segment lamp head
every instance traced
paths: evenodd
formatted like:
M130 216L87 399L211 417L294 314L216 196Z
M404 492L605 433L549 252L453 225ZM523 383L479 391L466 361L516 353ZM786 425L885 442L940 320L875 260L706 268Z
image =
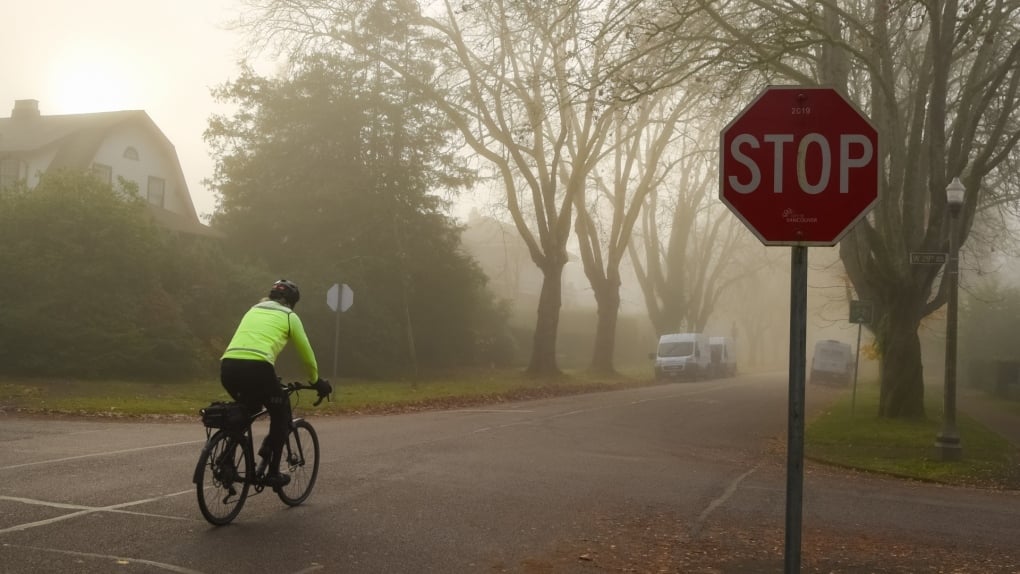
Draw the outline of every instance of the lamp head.
M950 208L957 211L963 204L966 190L959 177L955 177L948 185L946 189L947 198L947 202Z

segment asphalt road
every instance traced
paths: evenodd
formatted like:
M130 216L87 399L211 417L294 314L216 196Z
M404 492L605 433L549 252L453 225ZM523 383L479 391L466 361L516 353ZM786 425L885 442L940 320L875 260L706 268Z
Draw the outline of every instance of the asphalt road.
M223 573L261 571L286 572L414 573L660 571L677 549L728 533L783 532L785 512L786 378L781 374L749 376L447 411L387 416L311 417L323 448L319 482L308 502L288 509L270 491L250 499L235 523L218 529L207 524L199 512L190 478L205 436L199 423L157 423L0 417L0 573L123 572ZM1020 508L1019 493L940 487L808 467L804 492L805 560L831 550L810 540L811 532L834 532L917 545L997 551L1002 572L1019 572ZM824 407L834 391L808 387L809 410Z

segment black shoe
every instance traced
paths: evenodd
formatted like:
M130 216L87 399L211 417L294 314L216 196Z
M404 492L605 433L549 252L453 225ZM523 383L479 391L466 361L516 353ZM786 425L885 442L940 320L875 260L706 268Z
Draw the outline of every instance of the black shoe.
M289 475L278 473L274 473L266 476L263 482L265 485L276 489L287 485L290 481Z

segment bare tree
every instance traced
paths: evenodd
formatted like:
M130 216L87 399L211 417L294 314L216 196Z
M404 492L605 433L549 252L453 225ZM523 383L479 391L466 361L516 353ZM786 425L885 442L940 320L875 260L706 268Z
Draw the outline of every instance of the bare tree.
M663 45L657 38L636 48L626 22L639 10L640 0L502 0L462 3L440 1L424 6L408 1L246 0L255 9L244 25L262 42L277 42L296 50L314 47L347 51L390 67L426 93L457 127L467 147L490 163L502 179L507 209L532 258L543 274L529 372L538 375L558 373L556 342L561 301L561 278L573 211L585 189L591 171L602 156L618 112L672 81L672 74L634 73L649 68L641 63ZM408 46L434 54L435 67L409 66L397 54L373 50L372 36L382 31L391 35L397 27Z
M579 196L577 203L578 212L575 225L584 270L593 289L597 305L598 319L591 363L593 372L610 373L615 371L613 361L616 327L620 303L620 265L631 243L634 228L650 196L654 194L672 167L665 157L676 137L676 126L695 98L685 98L675 90L664 90L647 97L630 109L618 111L610 151L605 159L597 164L591 175L594 192L591 197Z
M938 268L909 265L910 251L945 251L950 232L961 245L968 237L978 210L987 205L1015 204L1017 190L987 186L987 182L1016 180L1020 123L1017 109L1020 75L1020 0L995 0L912 2L819 0L808 3L791 0L750 0L720 3L703 1L702 5L726 31L722 52L735 70L753 71L767 81L831 85L841 90L868 112L879 133L883 166L880 203L840 244L840 255L858 297L873 302L876 311L869 327L876 335L882 385L879 415L891 417L924 416L921 352L918 330L922 319L946 303L947 287ZM958 225L951 229L945 190L949 181L958 175L968 191Z
M754 246L750 235L716 198L717 164L717 137L723 116L714 105L713 115L707 115L703 103L686 111L681 132L674 135L669 153L659 163L661 183L646 198L646 208L642 214L642 226L635 243L630 246L630 253L653 327L658 334L688 330L700 332L704 330L721 296L738 281L747 277L762 264L760 259L740 259L741 253Z
M748 240L757 244L741 247L740 258L753 263L742 280L736 282L725 294L719 305L735 318L736 327L731 329L731 335L736 341L738 350L752 367L778 368L787 366L789 310L785 305L774 303L789 298L789 258L785 252L775 250L760 244L754 236L747 232Z

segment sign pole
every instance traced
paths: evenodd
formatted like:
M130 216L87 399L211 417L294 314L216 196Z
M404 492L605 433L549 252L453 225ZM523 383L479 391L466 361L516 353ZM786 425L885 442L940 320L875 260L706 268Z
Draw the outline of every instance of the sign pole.
M873 313L873 307L871 302L851 300L849 322L858 324L858 332L856 353L853 377L853 386L851 406L851 415L855 416L855 410L856 394L858 378L861 337L863 324L871 322Z
M338 360L339 336L340 328L340 316L342 312L340 308L338 307L335 312L336 316L335 325L334 350L333 361L333 379L337 380Z
M791 251L791 299L788 432L785 546L785 574L796 574L800 573L802 521L805 390L806 336L808 253L806 246L792 246Z
M346 284L336 283L327 290L327 304L336 314L334 345L333 368L333 379L337 378L340 323L340 314L347 311L353 304L353 290Z
M786 514L785 574L800 573L803 490L807 292L807 246L834 246L878 202L881 152L876 128L854 105L835 89L803 86L769 86L720 132L720 200L766 245L792 245L788 444Z
M858 376L860 349L862 327L862 323L858 323L858 334L855 360L854 375L854 380L852 393L851 412L851 417L855 416L855 404Z

